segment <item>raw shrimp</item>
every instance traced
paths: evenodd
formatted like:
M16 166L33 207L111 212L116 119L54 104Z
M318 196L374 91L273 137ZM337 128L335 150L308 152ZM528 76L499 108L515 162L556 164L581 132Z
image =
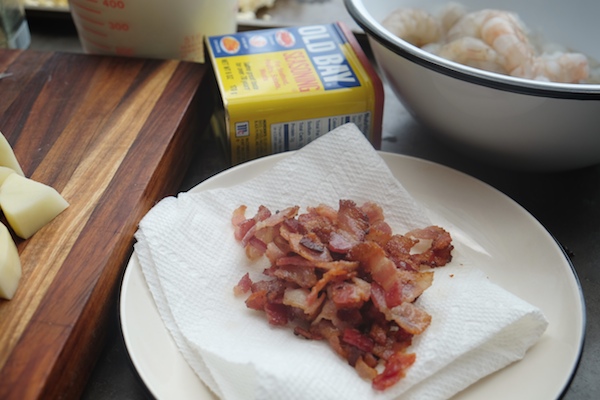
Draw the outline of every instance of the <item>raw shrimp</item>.
M499 54L504 57L504 66L507 71L511 71L525 62L534 56L534 49L530 44L526 34L524 26L515 14L506 11L486 9L466 14L448 31L448 40L451 41L464 37L470 37L477 38L482 40Z
M579 83L589 78L588 57L578 53L558 52L551 55L538 55L528 36L527 29L517 14L508 11L488 9L467 13L460 4L451 3L442 10L437 18L420 9L398 9L388 16L382 23L388 30L405 40L428 51L450 60L473 67L522 78L567 83Z
M512 71L516 68L531 61L534 57L535 51L531 45L523 28L514 14L501 12L494 12L498 15L491 16L485 21L481 28L481 38L499 53L505 57L505 67L508 71Z
M419 9L397 9L389 15L382 23L384 27L397 36L416 46L421 47L430 43L436 42L440 40L442 36L441 28L439 23L431 14Z
M467 14L467 10L466 7L459 3L451 2L442 8L438 14L438 18L440 22L442 30L445 35L463 16Z
M460 19L448 32L448 39L453 40L464 37L480 38L484 43L488 45L503 59L505 71L512 76L540 80L570 83L576 83L588 77L587 58L581 54L573 53L558 53L552 56L538 56L528 38L527 30L516 14L505 11L487 9L467 14ZM484 65L480 68L486 69Z
M466 36L456 39L442 46L436 53L439 56L468 66L494 72L506 74L504 66L504 59L493 49L487 44L480 39Z
M537 80L568 83L576 83L587 79L589 75L588 59L584 55L577 53L556 53L552 54L535 57L532 61L525 63L511 71L511 75L513 76Z

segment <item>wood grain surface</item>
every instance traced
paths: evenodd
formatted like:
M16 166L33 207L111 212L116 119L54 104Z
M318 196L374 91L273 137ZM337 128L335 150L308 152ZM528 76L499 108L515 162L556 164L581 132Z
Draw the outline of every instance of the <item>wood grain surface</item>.
M15 238L23 267L23 275L15 297L10 301L0 300L0 399L75 398L80 395L102 347L109 313L114 311L116 294L125 265L132 250L133 238L138 222L157 201L177 190L207 124L213 104L209 91L210 73L204 65L174 61L148 60L60 53L0 50L0 72L13 74L0 80L0 129L12 146L26 176L55 187L71 206L27 241Z

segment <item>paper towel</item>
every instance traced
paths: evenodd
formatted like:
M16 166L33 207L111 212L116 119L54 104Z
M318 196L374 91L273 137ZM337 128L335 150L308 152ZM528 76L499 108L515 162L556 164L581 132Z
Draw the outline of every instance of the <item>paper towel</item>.
M523 357L527 349L537 341L548 324L539 310L490 282L479 270L454 263L436 270L433 285L417 300L432 316L432 323L425 333L414 339L411 351L417 352L417 359L402 381L382 393L374 391L369 383L360 379L355 370L333 352L325 342L310 341L297 338L290 329L270 326L263 314L246 308L243 297L233 296L233 288L247 270L256 278L267 265L265 260L249 263L242 247L234 240L231 219L232 210L245 203L251 216L261 203L275 211L295 204L303 207L325 203L335 207L341 198L354 200L359 204L368 200L380 204L394 232L400 233L432 224L425 212L394 177L383 160L354 125L348 123L319 138L257 177L237 186L194 193L184 193L162 200L142 219L137 234L135 247L143 272L160 314L185 359L217 396L224 399L361 399L372 398L441 399L449 397L483 377Z

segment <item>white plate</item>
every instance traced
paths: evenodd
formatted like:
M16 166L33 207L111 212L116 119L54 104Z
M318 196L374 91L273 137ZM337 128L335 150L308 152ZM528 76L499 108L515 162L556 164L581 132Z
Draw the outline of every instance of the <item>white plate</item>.
M579 282L572 266L559 245L541 224L523 208L499 191L476 179L452 169L430 162L410 157L382 152L382 156L396 177L414 197L427 208L434 223L451 229L456 239L468 244L469 257L482 266L492 281L541 309L549 320L548 329L538 343L532 347L523 360L481 380L458 395L455 399L544 399L557 398L568 385L578 363L583 344L585 323L584 302ZM212 399L216 398L203 384L181 356L158 313L134 253L127 267L122 284L120 303L121 325L125 343L133 364L151 393L158 399ZM223 172L199 184L191 191L199 191L235 185L255 176L270 167L288 154L278 154L243 164Z

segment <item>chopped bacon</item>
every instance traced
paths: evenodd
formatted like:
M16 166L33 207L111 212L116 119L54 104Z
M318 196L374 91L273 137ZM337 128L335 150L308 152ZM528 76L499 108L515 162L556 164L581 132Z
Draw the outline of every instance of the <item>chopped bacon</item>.
M369 227L368 217L361 209L356 206L356 203L350 200L340 200L337 220L338 229L347 233L354 243L359 243L363 241Z
M247 209L247 205L241 205L233 211L231 221L235 228L236 227L242 224L246 219L245 213ZM236 236L236 240L240 240L242 239Z
M298 222L302 227L305 232L313 232L319 237L321 241L326 242L331 232L335 231L335 222L337 219L337 211L334 210L327 206L322 205L314 208L308 208L308 212L298 216Z
M373 380L373 388L377 390L384 390L392 386L405 376L407 369L416 361L416 355L413 353L398 352L393 355L387 360L384 371L378 375Z
M363 334L357 329L351 328L343 330L342 341L346 343L354 346L360 350L367 353L372 351L374 346L373 340L368 336Z
M298 325L294 327L294 334L298 336L301 336L307 339L312 340L323 340L323 337L315 333L310 330Z
M324 204L321 204L315 207L309 207L306 209L310 212L308 213L313 213L319 216L323 217L327 219L333 223L337 222L338 211L334 209L334 208Z
M431 321L431 317L428 313L408 301L390 309L390 318L396 322L399 326L409 333L415 335L422 333L429 325Z
M405 235L396 234L389 239L384 248L388 256L395 264L397 268L406 270L419 271L420 266L414 262L411 256L411 249L419 242Z
M272 276L285 281L294 283L302 288L312 288L317 282L317 277L314 266L293 264L281 265L277 263L275 266L265 270L265 274Z
M246 256L251 260L255 260L261 257L265 254L267 248L267 244L261 240L256 237L252 237L248 242L245 248Z
M268 243L265 251L265 255L269 260L272 264L276 263L278 260L286 256L287 252L283 250L277 245L275 241Z
M306 314L308 321L313 321L320 309L325 299L325 295L318 297L316 301L309 303L308 298L310 291L302 288L289 288L285 290L283 297L283 304L300 309Z
M398 270L395 277L396 279L394 283L386 292L386 302L389 307L393 307L402 303L415 301L426 289L430 287L433 281L433 273L430 271L420 273L411 271Z
M311 292L309 297L309 301L313 301L318 296L319 292L325 288L330 282L339 282L348 279L352 278L356 275L354 271L349 271L343 268L338 268L327 271L319 281L312 287Z
M379 221L371 225L370 228L365 238L366 241L372 241L376 243L382 247L385 247L392 236L392 230L390 226L384 221Z
M246 234L250 228L256 224L256 220L252 218L250 219L246 219L245 214L247 207L243 205L234 210L232 217L232 223L234 226L234 236L237 241L241 240Z
M327 340L332 349L343 358L347 358L347 351L342 347L340 339L341 333L339 329L333 325L331 321L323 319L318 322L318 323L311 325L311 332Z
M324 262L333 260L328 250L314 234L305 235L293 233L289 233L287 237L292 251L308 260L316 262Z
M247 307L256 310L264 310L265 306L267 303L267 290L260 290L250 294L250 295L245 302Z
M360 308L370 297L370 284L362 279L354 277L351 282L346 281L335 283L329 286L328 291L328 296L336 305L339 309L356 308Z
M356 244L356 240L348 233L344 231L332 231L329 236L328 247L330 251L337 253L345 254Z
M314 264L314 266L320 269L327 270L327 271L335 269L344 270L349 272L357 270L360 265L358 261L354 261L338 260L340 261L316 262Z
M378 373L376 369L368 364L362 357L358 357L358 358L355 364L355 368L357 372L360 377L366 380L371 381L376 377Z
M420 239L431 240L432 242L429 249L421 253L412 255L413 260L415 263L425 265L433 268L443 266L452 260L452 253L453 247L451 243L452 241L450 234L442 228L437 226L430 226L425 228L413 230L407 233L406 236L411 236Z
M234 288L234 294L236 295L240 295L246 293L251 290L252 281L249 276L249 273L246 273L240 280L236 286Z
M246 206L240 206L233 212L234 237L245 247L248 258L256 259L264 255L271 264L262 273L270 278L253 282L246 273L234 288L235 294L250 293L246 300L246 307L264 312L270 324L276 326L291 326L295 334L310 340L325 340L334 351L356 369L358 376L371 381L374 390L384 390L399 381L414 362L416 355L406 353L414 336L422 333L430 324L432 317L415 302L433 282L433 272L421 268L443 266L451 260L453 247L449 233L439 227L428 227L414 230L403 235L393 233L378 204L367 202L358 207L352 200L339 200L338 210L323 204L307 208L307 212L299 214L299 206L294 206L272 214L267 207L260 206L254 218L245 218Z
M288 310L287 305L268 302L264 305L264 310L267 316L269 323L273 325L285 326L288 322Z
M404 302L391 308L387 306L386 295L382 287L377 284L371 284L371 297L375 305L385 316L387 320L396 322L399 326L409 333L414 334L421 334L427 327L431 320L431 316L425 311L417 307L411 302Z
M373 339L375 343L382 345L386 344L388 333L386 328L380 324L376 323L374 323L369 331L369 336Z
M270 215L264 219L258 220L255 225L251 227L241 240L242 244L245 246L252 236L256 234L256 232L260 230L268 227L272 227L282 223L285 219L294 218L297 214L299 209L298 205L293 207L290 207L283 210L274 214ZM268 215L265 211L264 216Z
M314 267L315 263L308 260L303 257L296 255L283 255L276 260L275 260L274 264L278 267L282 267L292 265L306 267Z
M285 282L276 279L274 280L264 280L255 282L251 285L251 289L252 293L264 291L267 301L273 303L280 303L284 292L286 288Z
M372 276L373 280L383 287L386 290L390 289L394 285L397 278L397 269L394 264L386 255L384 251L380 246L373 242L362 242L353 247L346 257L349 259L359 261L362 267Z
M359 207L362 212L368 217L369 223L371 226L379 222L384 221L384 216L383 209L376 203L367 201Z

